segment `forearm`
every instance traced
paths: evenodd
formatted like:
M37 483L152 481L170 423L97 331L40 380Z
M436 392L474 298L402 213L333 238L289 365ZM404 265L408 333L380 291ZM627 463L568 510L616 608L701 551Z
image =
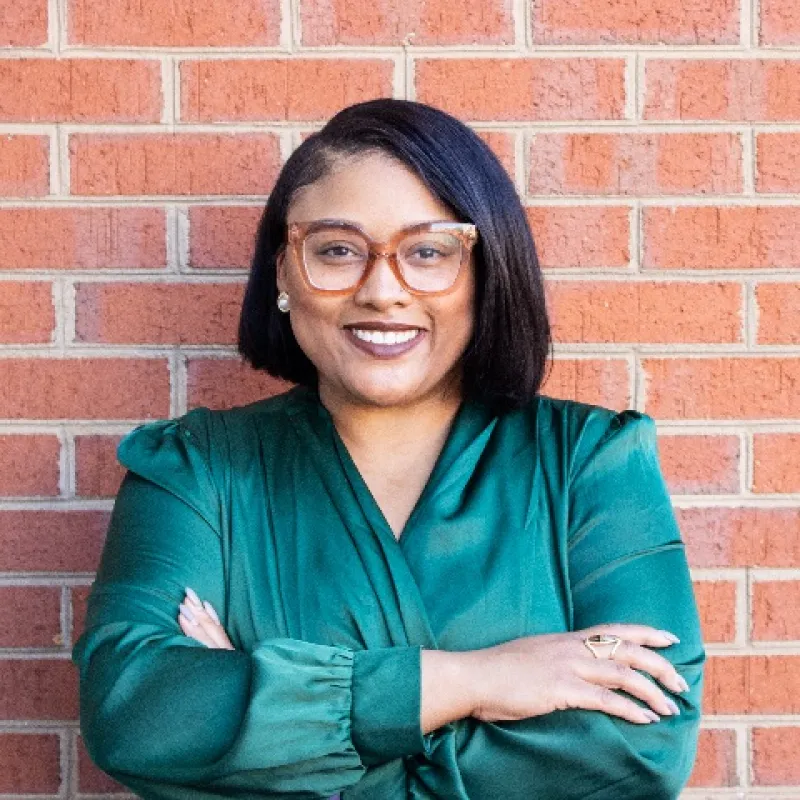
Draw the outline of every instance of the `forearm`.
M668 800L677 797L688 778L695 756L699 716L695 710L684 707L683 713L649 725L636 725L597 711L571 709L515 721L487 722L471 717L458 723L458 759L467 797L502 797L506 800L527 800L532 797L557 797L563 800L637 800L646 797Z
M206 785L233 780L254 790L283 792L295 786L327 796L359 779L364 770L350 739L352 654L345 650L291 640L266 641L251 653L209 649L203 646L180 646L181 637L159 634L155 627L133 626L121 635L110 626L96 630L80 641L76 656L81 670L81 723L87 745L95 762L125 784L128 777L168 783Z
M421 655L421 733L426 734L450 722L470 716L475 708L475 689L473 676L475 669L475 655L471 652L452 652L423 649Z

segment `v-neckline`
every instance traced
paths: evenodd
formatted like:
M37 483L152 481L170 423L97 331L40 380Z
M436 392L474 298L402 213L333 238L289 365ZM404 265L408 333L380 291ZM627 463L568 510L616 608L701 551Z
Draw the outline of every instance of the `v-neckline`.
M333 418L314 390L306 389L306 397L317 406L319 415L328 428L341 466L349 484L369 524L402 551L406 550L414 532L416 522L447 474L462 455L466 447L494 416L488 408L480 403L466 400L461 402L452 420L444 442L435 460L433 468L400 533L397 537L384 513L357 466L335 425Z

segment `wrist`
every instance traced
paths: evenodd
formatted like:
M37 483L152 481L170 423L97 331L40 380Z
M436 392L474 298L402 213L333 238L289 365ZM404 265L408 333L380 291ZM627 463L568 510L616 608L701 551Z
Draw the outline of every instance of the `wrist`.
M478 700L475 690L477 684L476 679L475 661L471 652L428 650L423 649L421 655L422 673L422 726L425 733L452 721L471 716Z
M483 692L486 684L486 663L485 653L479 650L452 653L455 657L452 664L453 672L453 681L460 687L464 697L463 704L465 711L464 716L476 716L484 702L484 696Z
M447 677L456 700L456 705L460 718L471 716L479 704L479 699L477 691L480 685L477 679L478 671L476 667L476 660L474 651L452 651L447 653Z

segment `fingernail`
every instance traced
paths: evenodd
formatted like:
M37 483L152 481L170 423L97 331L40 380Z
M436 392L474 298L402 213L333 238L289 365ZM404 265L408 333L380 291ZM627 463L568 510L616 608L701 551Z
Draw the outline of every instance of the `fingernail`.
M689 686L686 680L682 676L678 676L677 681L681 688L681 691L684 692L689 691Z
M644 714L650 722L656 722L660 720L660 717L656 713L649 709L642 709Z
M214 621L215 623L220 624L220 620L213 606L207 601L203 602L203 606L209 615Z
M679 643L680 639L672 633L664 630L662 633L665 637L673 643Z
M666 698L666 702L671 711L673 715L678 715L681 713L679 708L675 702L669 698Z
M180 606L181 613L185 616L190 623L197 626L198 622L197 619L191 609L185 604L181 603Z
M193 603L199 608L203 605L199 597L194 590L189 587L186 587L186 594Z

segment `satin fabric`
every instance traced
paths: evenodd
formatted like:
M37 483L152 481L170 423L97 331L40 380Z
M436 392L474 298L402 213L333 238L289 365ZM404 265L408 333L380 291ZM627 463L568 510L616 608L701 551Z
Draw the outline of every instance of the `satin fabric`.
M296 388L286 394L226 411L197 408L180 417L135 427L118 445L118 459L128 469L117 496L102 558L89 600L86 629L72 651L80 672L81 728L89 753L98 765L142 797L193 800L221 797L328 798L339 793L342 800L592 798L676 798L695 760L705 655L684 549L659 464L653 418L540 395L523 409L497 417L479 403L462 403L428 481L399 539L392 532L314 390ZM688 694L670 694L683 713L640 726L595 710L563 710L530 719L491 723L465 718L423 735L420 726L420 649L460 651L488 647L517 637L581 629L600 622L636 622L670 630L682 641L662 650L690 685ZM216 607L236 651L210 649L181 633L176 616L187 585Z

